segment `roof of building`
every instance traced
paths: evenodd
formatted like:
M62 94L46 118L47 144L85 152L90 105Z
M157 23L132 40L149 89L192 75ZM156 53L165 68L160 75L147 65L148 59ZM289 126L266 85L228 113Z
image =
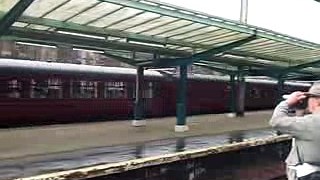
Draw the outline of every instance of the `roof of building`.
M101 50L108 56L135 66L150 66L163 67L180 65L186 62L213 70L228 74L236 72L240 69L251 75L285 76L287 79L308 76L318 76L320 72L317 65L320 61L320 45L265 29L214 16L188 9L152 0L28 0L24 1L12 0L3 0L0 5L0 33L1 39L5 39L51 45L69 45L75 48Z

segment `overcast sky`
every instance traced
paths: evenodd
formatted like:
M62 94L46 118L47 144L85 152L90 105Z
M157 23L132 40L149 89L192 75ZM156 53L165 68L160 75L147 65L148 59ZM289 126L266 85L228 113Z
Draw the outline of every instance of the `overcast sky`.
M286 34L295 37L320 44L320 4L313 0L248 0L248 23L257 26L269 29L277 32ZM240 14L241 0L161 0L161 1L195 10L222 17L234 20L239 20Z

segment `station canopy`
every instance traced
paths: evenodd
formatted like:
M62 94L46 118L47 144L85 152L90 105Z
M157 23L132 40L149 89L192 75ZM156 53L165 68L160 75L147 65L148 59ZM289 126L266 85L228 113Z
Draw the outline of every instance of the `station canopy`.
M89 49L103 51L109 57L135 66L156 67L169 67L184 64L192 64L223 73L230 74L236 73L240 71L248 75L265 75L273 77L281 77L289 79L302 79L311 77L315 78L320 75L320 45L261 28L187 9L156 1L145 0L10 0L0 0L0 39L59 46L67 45L76 48Z

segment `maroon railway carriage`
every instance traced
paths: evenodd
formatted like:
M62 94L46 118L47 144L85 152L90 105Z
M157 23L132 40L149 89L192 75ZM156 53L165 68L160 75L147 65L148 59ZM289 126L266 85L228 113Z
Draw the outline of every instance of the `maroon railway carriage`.
M120 119L132 119L135 94L135 82L136 70L127 68L105 67L84 65L53 63L23 60L4 59L0 59L0 94L1 98L0 103L0 126L43 124L54 123L61 122L75 122L95 120ZM205 75L190 75L188 80L187 101L187 110L188 114L197 114L227 112L229 108L229 103L230 87L228 83L229 79L228 77ZM146 70L143 96L145 104L144 111L147 117L154 117L175 115L176 109L176 85L177 78L169 75L164 75L156 71ZM276 100L276 83L264 80L247 80L246 87L246 109L263 109L272 108ZM285 87L288 91L299 89L302 90L308 89L308 85L302 84L290 84Z

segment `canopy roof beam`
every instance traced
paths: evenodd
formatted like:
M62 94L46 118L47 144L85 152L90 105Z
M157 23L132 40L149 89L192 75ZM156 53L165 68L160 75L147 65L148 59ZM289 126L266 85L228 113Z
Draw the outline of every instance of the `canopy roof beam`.
M104 54L105 56L121 62L124 63L128 64L132 66L137 66L136 63L137 62L133 59L123 57L119 56L113 55L109 53L104 52Z
M254 52L248 52L242 51L235 50L231 51L228 51L227 54L239 56L246 57L250 57L254 58L267 60L270 61L288 62L287 63L291 60L289 59L276 57L268 55L259 54Z
M20 0L11 8L12 9L8 12L1 18L0 23L0 37L7 32L9 31L7 30L11 27L13 23L17 21L17 20L22 14L30 5L34 0Z
M252 69L248 68L250 69L242 69L241 72L242 75L259 76L266 76L275 78L276 76L273 71L272 71L265 69ZM220 73L225 74L232 76L232 75L234 76L238 74L239 72L240 71L236 69L232 70L229 70L225 68L219 68L213 65L208 65L200 63L194 63L195 66L197 66L209 69Z
M200 63L194 63L195 66L197 66L209 69L210 70L212 70L220 73L229 75L233 75L237 74L237 71L230 70L214 67L216 66L207 65Z
M189 11L183 8L175 7L172 9L164 8L163 5L164 3L159 4L153 1L149 3L144 3L136 1L126 0L99 0L101 1L119 5L132 8L154 13L165 16L168 16L181 19L195 22L200 23L206 25L215 26L221 28L233 30L251 35L256 34L261 37L269 39L294 45L302 47L306 47L309 48L309 44L305 42L301 41L290 41L290 37L286 37L285 35L276 34L275 32L255 28L255 27L242 24L235 21L227 21L231 23L226 23L215 17L210 15L200 14L205 17L197 16L197 13L192 12L188 13L183 13L180 11ZM286 38L280 38L284 36ZM170 6L172 5L167 5Z
M87 26L74 23L70 22L64 22L56 20L44 18L37 18L26 16L22 16L18 21L20 22L33 24L51 27L63 31L69 31L71 32L87 34L103 36L113 36L123 38L135 39L135 40L144 42L144 41L157 43L162 44L169 44L173 45L186 47L201 48L208 48L209 46L200 45L200 44L189 43L177 40L170 39L158 37L153 37L140 34L133 33L122 31L107 29L100 28L91 26Z
M161 36L150 36L138 33L134 33L123 31L109 29L105 29L97 27L82 25L76 23L68 22L64 22L52 19L44 18L38 18L27 16L23 16L18 19L19 22L37 25L47 26L53 28L57 30L66 31L85 34L92 35L105 36L112 36L122 38L126 38L131 40L150 43L154 43L164 45L171 45L185 47L189 47L193 49L208 49L212 48L212 45L205 45L200 43L190 42L185 41L182 39L176 40L176 39L160 37ZM287 62L291 60L270 55L268 56L263 53L253 53L255 52L247 53L242 51L236 50L230 50L228 53L230 54L257 58L261 59L265 59L271 61L280 61ZM257 29L257 32L254 28L251 33L248 33L248 35L256 33L259 34ZM261 36L258 37L261 38Z
M296 71L306 68L311 67L315 65L319 65L320 64L320 60L317 60L310 62L297 65L288 67L287 70L286 68L284 73L293 72L291 71Z
M216 56L209 60L202 60L198 62L202 62L207 63L211 62L215 62L227 64L233 66L252 66L262 68L283 69L281 68L283 67L287 67L284 65L278 65L270 64L259 62L259 60L249 60L245 58L232 58L220 56Z
M195 54L189 57L180 58L162 59L154 59L153 61L140 63L137 65L149 67L147 66L153 66L157 67L159 66L164 67L168 66L168 67L181 65L186 64L191 64L195 62L197 62L203 59L205 60L207 59L211 59L213 55L215 55L224 52L241 45L249 42L257 38L253 35L246 38L233 42L217 47L198 53Z
M196 61L198 61L202 59L206 59L210 58L214 55L217 54L230 50L234 48L242 45L256 39L256 35L253 35L246 38L233 42L217 47L213 48L203 52L201 52L191 56L192 59Z
M42 0L40 4L32 0L16 0L12 3L4 6L0 12L0 39L23 41L47 45L55 45L64 44L71 47L93 50L101 50L104 55L134 66L159 67L185 66L195 63L204 67L218 68L222 72L225 66L227 70L236 71L238 67L245 67L242 73L253 74L264 74L269 76L288 77L320 74L320 66L317 66L318 61L310 62L320 58L320 45L261 28L221 18L200 12L152 0L99 0L86 4L68 0L63 0L56 2L49 0ZM78 10L65 12L67 7L74 7ZM97 10L102 12L96 14ZM158 55L152 57L153 53ZM312 66L316 68L306 68Z
M190 56L190 53L184 51L178 50L174 50L158 47L149 46L137 44L132 44L120 42L102 40L82 37L69 35L60 34L60 33L37 31L38 30L27 31L20 28L12 28L10 32L9 36L3 39L11 40L36 42L47 43L69 44L73 46L84 48L96 48L100 50L109 49L118 49L130 51L144 52L147 53L176 56Z

